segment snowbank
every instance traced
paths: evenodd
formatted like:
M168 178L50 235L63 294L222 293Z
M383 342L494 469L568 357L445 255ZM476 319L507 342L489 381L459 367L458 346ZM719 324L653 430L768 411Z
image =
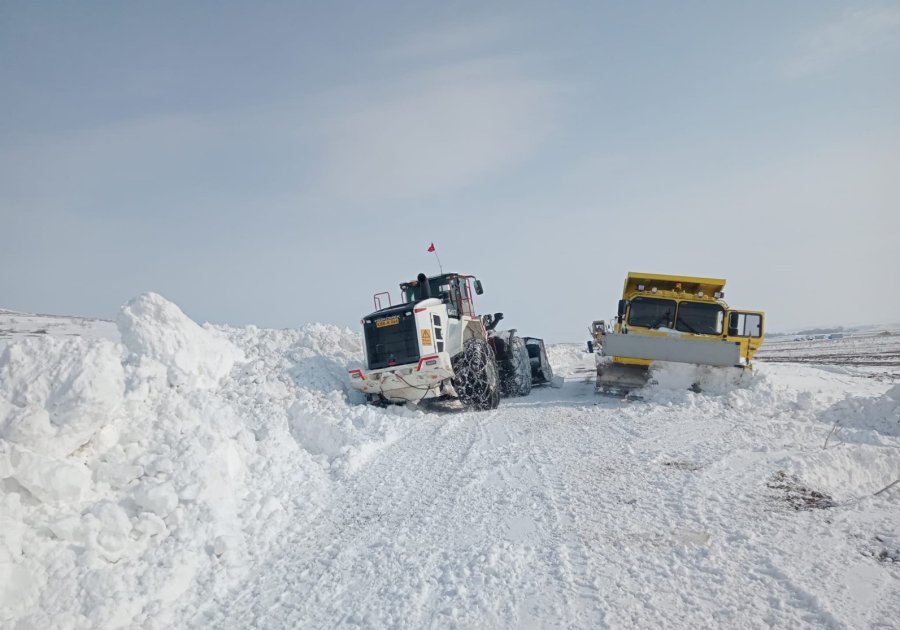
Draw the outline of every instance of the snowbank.
M796 455L785 458L781 463L782 468L790 474L802 479L804 483L841 501L872 495L900 477L900 456L895 447L887 448L870 445L840 443L831 445L828 449L819 449L801 456Z
M578 373L593 373L595 369L595 354L586 352L586 345L572 344L554 344L546 346L547 356L555 375L570 377Z
M154 361L164 365L170 385L202 389L214 388L229 371L235 362L243 360L242 352L214 331L202 328L190 319L175 305L155 293L146 293L131 300L122 307L117 322L123 344L131 354L133 360L138 362L143 359Z
M758 364L752 371L657 362L651 371L652 383L641 390L643 400L649 403L691 409L740 422L764 423L772 420L801 427L797 440L810 446L807 451L781 456L775 445L760 444L759 448L774 451L772 465L802 483L839 501L870 496L900 477L900 454L892 437L900 437L900 385L895 385L883 393L870 396L845 395L846 376L825 370ZM694 382L700 385L699 393L689 389ZM854 379L853 388L860 388L859 379ZM885 387L871 381L872 388Z
M28 338L7 347L0 356L0 436L23 447L54 456L67 456L84 444L104 426L113 423L123 401L125 376L117 346L109 341L89 341L79 338L62 339L51 337Z
M849 395L816 415L815 419L823 423L823 434L828 440L823 439L822 448L802 457L794 456L784 461L784 468L810 485L840 500L855 498L871 495L900 478L900 452L893 437L900 437L900 385L895 385L882 395L866 397Z
M352 474L380 449L396 441L416 418L421 418L421 412L408 410L404 407L392 407L384 410L362 405L349 409L338 404L326 409L312 407L307 400L300 400L289 409L289 423L292 436L305 450L315 456L321 465L339 477Z
M722 367L702 366L691 364L663 362L653 362L650 372L651 385L645 389L654 394L661 392L686 392L695 384L701 392L712 395L726 394L737 388L745 388L752 385L759 385L761 381L756 372L734 367Z
M900 437L900 385L895 385L884 394L880 396L870 397L849 397L837 403L820 416L821 420L827 423L836 423L840 428L845 428L874 431L883 435Z
M783 416L808 422L834 422L826 410L840 400L846 387L859 388L860 379L831 373L814 368L799 370L795 367L758 364L751 370L727 367L698 366L689 364L655 362L651 369L649 382L639 393L644 401L667 405L707 406L712 410L727 409L737 411L751 411L764 418ZM858 415L866 418L875 412L864 404ZM873 381L870 385L875 392L884 387ZM886 403L874 403L877 407Z
M390 443L417 414L403 409L390 413L354 404L347 392L346 365L362 360L358 334L332 326L314 325L292 332L198 326L175 305L156 294L142 294L124 305L117 319L121 341L45 337L13 342L0 355L0 623L20 622L25 627L164 627L178 621L178 611L199 600L224 593L259 555L266 553L286 525L312 519L320 508L334 475L349 476L376 450Z

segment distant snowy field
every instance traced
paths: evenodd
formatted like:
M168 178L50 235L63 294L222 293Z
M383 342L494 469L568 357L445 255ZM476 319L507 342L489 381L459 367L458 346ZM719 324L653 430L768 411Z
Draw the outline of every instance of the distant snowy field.
M783 362L838 366L849 366L860 369L854 373L865 373L872 376L886 376L896 379L900 378L900 330L887 330L883 332L849 336L838 339L804 340L795 340L791 338L778 338L767 341L761 349L758 357L761 361L772 362Z
M30 314L19 313L12 311L0 309L0 349L10 342L24 339L49 335L58 337L75 336L91 339L102 339L119 340L119 334L115 322L91 318L71 317L50 315Z
M754 371L731 385L715 371L705 374L702 394L686 390L696 375L685 366L662 366L638 403L595 395L592 357L572 343L549 347L551 364L567 380L561 389L538 388L527 398L505 399L497 411L472 413L367 408L347 386L346 368L363 360L357 332L319 323L290 331L198 325L162 297L147 293L128 302L113 322L0 312L0 628L311 627L760 627L896 627L900 614L900 492L900 456L900 388L896 376L896 338L767 345Z

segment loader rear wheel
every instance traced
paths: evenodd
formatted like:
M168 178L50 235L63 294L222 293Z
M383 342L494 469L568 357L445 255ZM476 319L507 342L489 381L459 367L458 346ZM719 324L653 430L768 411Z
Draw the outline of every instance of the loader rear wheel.
M467 408L478 410L484 410L497 408L500 396L499 379L498 369L494 353L489 343L482 339L472 339L464 343L463 351L454 360L453 365L455 374L453 385L459 397L460 402Z

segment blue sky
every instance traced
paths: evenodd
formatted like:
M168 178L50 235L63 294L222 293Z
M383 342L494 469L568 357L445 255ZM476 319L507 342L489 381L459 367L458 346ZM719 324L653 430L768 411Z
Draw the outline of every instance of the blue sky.
M0 306L19 310L113 317L120 303L145 290L159 291L199 321L284 327L320 320L354 327L371 306L371 294L437 267L426 246L434 240L445 268L477 274L486 285L479 310L505 312L509 326L556 341L581 341L591 320L611 315L629 270L726 277L731 305L768 310L770 330L825 324L900 321L900 293L892 289L900 264L900 3L449 3L7 2L0 4L0 267Z

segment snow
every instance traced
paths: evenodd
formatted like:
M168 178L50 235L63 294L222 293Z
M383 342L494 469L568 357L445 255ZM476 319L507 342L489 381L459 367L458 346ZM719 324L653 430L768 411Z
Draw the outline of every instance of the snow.
M160 295L144 294L128 302L111 322L2 313L6 347L0 350L0 626L24 628L85 627L548 627L889 627L900 617L900 484L887 488L900 474L900 388L875 341L801 354L802 363L758 362L751 372L659 364L638 402L595 395L593 358L579 344L548 346L548 355L563 388L536 388L528 397L505 399L496 411L471 413L367 406L348 386L346 369L363 361L358 333L323 323L286 331L199 325ZM853 358L860 348L878 357L878 372ZM35 316L55 325L35 333ZM838 355L828 366L810 360Z
M0 433L7 439L30 449L56 456L67 456L81 446L116 414L123 402L125 373L115 344L102 340L94 341L77 338L40 337L27 339L6 348L0 355Z
M869 430L879 434L887 436L900 437L900 385L895 385L881 396L869 397L852 397L841 401L833 407L823 416L823 420L828 421L833 420L839 427L861 430Z
M47 335L58 337L66 337L75 336L88 339L107 339L118 340L118 331L115 323L111 321L92 318L59 316L54 315L22 313L0 309L0 351L11 341L15 341Z
M882 376L895 379L900 378L899 362L900 352L900 330L881 330L880 332L858 333L838 339L804 339L795 341L791 338L776 338L765 341L756 358L766 362L782 362L827 365L831 369L839 372L845 369L844 366L851 366L855 374L867 373L873 376Z
M165 366L169 384L175 387L184 387L194 389L208 389L215 388L236 362L244 360L243 353L234 345L212 330L205 330L192 321L175 305L156 294L148 293L137 297L123 306L117 319L123 345L129 350L134 361L149 360Z

